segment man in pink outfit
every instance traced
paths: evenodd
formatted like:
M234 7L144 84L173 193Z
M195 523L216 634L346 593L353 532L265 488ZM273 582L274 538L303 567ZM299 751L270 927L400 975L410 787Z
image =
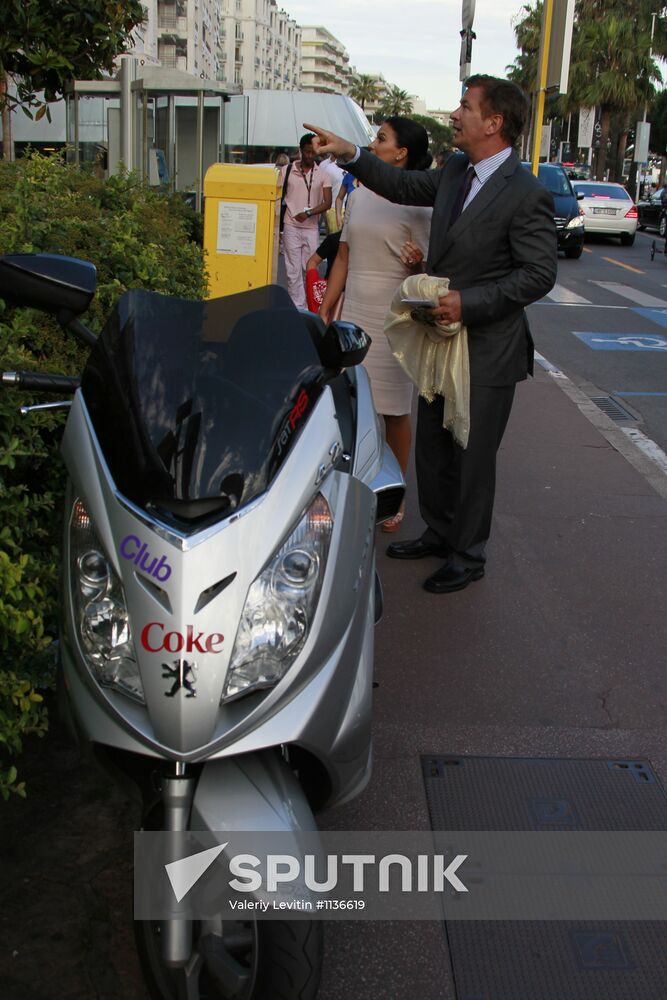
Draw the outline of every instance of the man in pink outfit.
M307 262L315 252L319 243L319 215L329 209L332 203L331 177L316 164L311 134L305 134L299 142L301 157L284 170L283 183L287 185L283 195L286 206L283 234L283 250L286 268L289 294L297 308L306 309L305 274Z

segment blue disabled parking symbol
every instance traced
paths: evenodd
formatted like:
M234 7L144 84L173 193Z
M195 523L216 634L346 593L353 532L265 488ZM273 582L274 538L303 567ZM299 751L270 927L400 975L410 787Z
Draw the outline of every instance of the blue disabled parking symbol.
M640 333L616 333L582 332L573 331L574 335L594 350L617 351L667 351L667 335Z

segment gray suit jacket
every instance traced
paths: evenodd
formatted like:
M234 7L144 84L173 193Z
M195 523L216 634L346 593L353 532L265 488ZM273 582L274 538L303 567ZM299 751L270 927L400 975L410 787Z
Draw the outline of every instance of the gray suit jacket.
M468 329L471 383L481 385L510 385L532 373L533 345L524 307L546 295L554 285L557 272L557 251L553 198L513 153L491 176L451 228L447 224L469 160L463 155L452 156L441 170L408 171L390 166L363 149L357 162L346 167L368 187L393 202L434 207L427 263L428 273L450 278L450 286L461 293L462 319Z

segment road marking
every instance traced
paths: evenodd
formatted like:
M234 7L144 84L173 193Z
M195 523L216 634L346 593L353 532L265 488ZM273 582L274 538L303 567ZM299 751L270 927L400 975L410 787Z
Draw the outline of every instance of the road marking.
M574 336L594 350L651 351L667 352L667 337L659 335L638 333L609 333L572 331Z
M590 305L591 301L560 284L556 283L549 293L549 298L560 304Z
M650 320L654 323L662 327L667 327L667 309L661 309L635 308L632 311Z
M640 397L667 397L667 392L632 391L624 391L614 390L613 395L624 397L631 397L635 396Z
M607 257L603 257L602 259L613 264L630 271L639 274L643 274L646 272L641 270L616 260L612 258Z
M641 306L667 308L667 301L648 294L621 283L598 281L590 281L595 284L604 289L614 293L632 301L635 305Z
M587 253L593 253L593 252L590 248L586 247L583 247L583 251Z

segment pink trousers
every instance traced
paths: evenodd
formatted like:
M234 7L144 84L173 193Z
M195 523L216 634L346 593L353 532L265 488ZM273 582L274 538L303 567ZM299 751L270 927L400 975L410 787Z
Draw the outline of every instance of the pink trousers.
M289 294L297 308L306 309L305 273L307 261L315 252L320 242L318 226L300 228L286 223L283 230L282 239Z

